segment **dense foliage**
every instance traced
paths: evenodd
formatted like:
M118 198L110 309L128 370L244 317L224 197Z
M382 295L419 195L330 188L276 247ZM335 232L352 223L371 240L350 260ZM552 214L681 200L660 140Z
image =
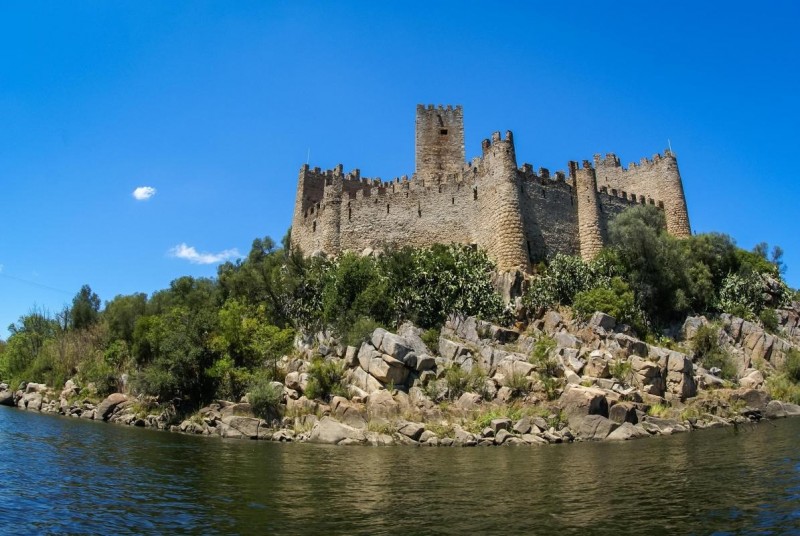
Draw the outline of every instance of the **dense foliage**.
M34 310L10 327L11 337L0 348L0 379L13 382L36 381L58 386L71 377L84 384L93 383L100 396L121 388L125 378L133 390L190 409L215 398L237 400L247 392L265 415L274 409L276 395L271 380L281 380L278 360L292 351L296 333L328 329L346 342L355 344L379 325L391 327L408 318L427 328L441 325L449 313L461 313L496 320L504 314L503 302L490 283L493 266L484 253L465 246L436 246L429 248L391 250L377 258L345 254L334 261L304 258L301 252L278 247L270 238L256 239L247 258L219 266L217 279L181 277L148 298L145 294L116 296L101 309L99 297L85 284L68 307L56 315ZM310 389L319 399L342 393L342 369L322 361L312 363Z
M688 313L726 312L750 319L767 318L767 286L771 281L773 293L777 288L779 302L786 303L792 294L780 278L782 249L774 247L771 259L767 259L767 246L761 243L751 252L737 248L730 236L714 233L702 234L683 239L676 238L667 233L663 212L652 206L642 205L627 210L615 218L609 226L609 245L594 261L587 263L576 257L555 255L540 277L535 278L526 297L526 303L532 311L554 305L574 305L578 315L586 316L596 309L607 313L631 325L640 332L662 326L681 319Z

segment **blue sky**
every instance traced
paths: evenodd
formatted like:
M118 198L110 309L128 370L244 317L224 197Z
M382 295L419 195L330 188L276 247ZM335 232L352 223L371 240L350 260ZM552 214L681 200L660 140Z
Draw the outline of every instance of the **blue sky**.
M6 327L34 306L56 312L87 282L105 300L131 292L153 292L181 275L214 276L217 258L246 254L254 237L269 235L279 241L290 224L298 170L310 155L311 166L361 168L363 176L393 177L414 172L414 106L419 103L464 105L467 158L480 154L480 140L496 130L514 130L519 162L563 170L568 160L590 159L594 153L616 152L625 164L664 150L670 139L683 176L693 230L727 232L745 249L763 240L784 247L788 283L800 287L800 246L796 237L800 180L794 172L799 143L800 43L796 29L800 4L793 2L453 2L20 2L0 3L0 315L0 337L7 336ZM156 194L139 201L132 195L137 187L152 187Z

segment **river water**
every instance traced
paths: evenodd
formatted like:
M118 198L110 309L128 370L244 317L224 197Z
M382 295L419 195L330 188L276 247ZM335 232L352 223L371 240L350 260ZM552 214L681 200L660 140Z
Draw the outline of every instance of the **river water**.
M800 534L800 417L735 430L728 428L616 444L590 443L536 447L507 447L493 448L333 447L303 444L286 444L194 437L0 408L0 534L433 534L596 534Z

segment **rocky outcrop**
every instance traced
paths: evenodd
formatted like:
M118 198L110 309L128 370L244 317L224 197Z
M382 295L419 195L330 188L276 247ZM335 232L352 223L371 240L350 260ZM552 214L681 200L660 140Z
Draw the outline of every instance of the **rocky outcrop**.
M780 334L768 334L755 323L724 317L719 342L739 360L738 382L723 379L696 363L689 344L670 344L669 349L639 340L629 328L598 312L586 324L571 319L568 312L547 311L524 331L516 331L473 318L450 317L432 348L423 341L423 331L407 322L395 333L378 328L357 346L343 347L327 332L298 338L298 352L279 361L285 380L271 384L282 396L268 415L255 416L246 396L239 402L217 401L177 424L174 410L144 398L116 392L99 402L72 380L58 393L38 383L23 384L16 393L0 383L0 404L87 419L225 438L312 442L341 445L504 446L604 440L621 441L800 414L800 406L771 400L764 389L779 360L790 349L798 317L785 313ZM318 372L311 359L333 363L343 379L331 396L312 401L308 387ZM709 321L703 317L692 317L683 324L681 331L689 340Z

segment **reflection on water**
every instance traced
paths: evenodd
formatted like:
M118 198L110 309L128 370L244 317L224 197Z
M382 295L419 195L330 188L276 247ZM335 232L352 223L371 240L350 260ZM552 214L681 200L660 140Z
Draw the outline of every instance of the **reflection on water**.
M115 426L0 408L0 533L126 533L265 534L378 534L551 533L673 534L678 533L800 533L800 455L796 447L800 429L800 418L740 430L720 429L619 444L590 444L489 448L331 447L210 439Z

